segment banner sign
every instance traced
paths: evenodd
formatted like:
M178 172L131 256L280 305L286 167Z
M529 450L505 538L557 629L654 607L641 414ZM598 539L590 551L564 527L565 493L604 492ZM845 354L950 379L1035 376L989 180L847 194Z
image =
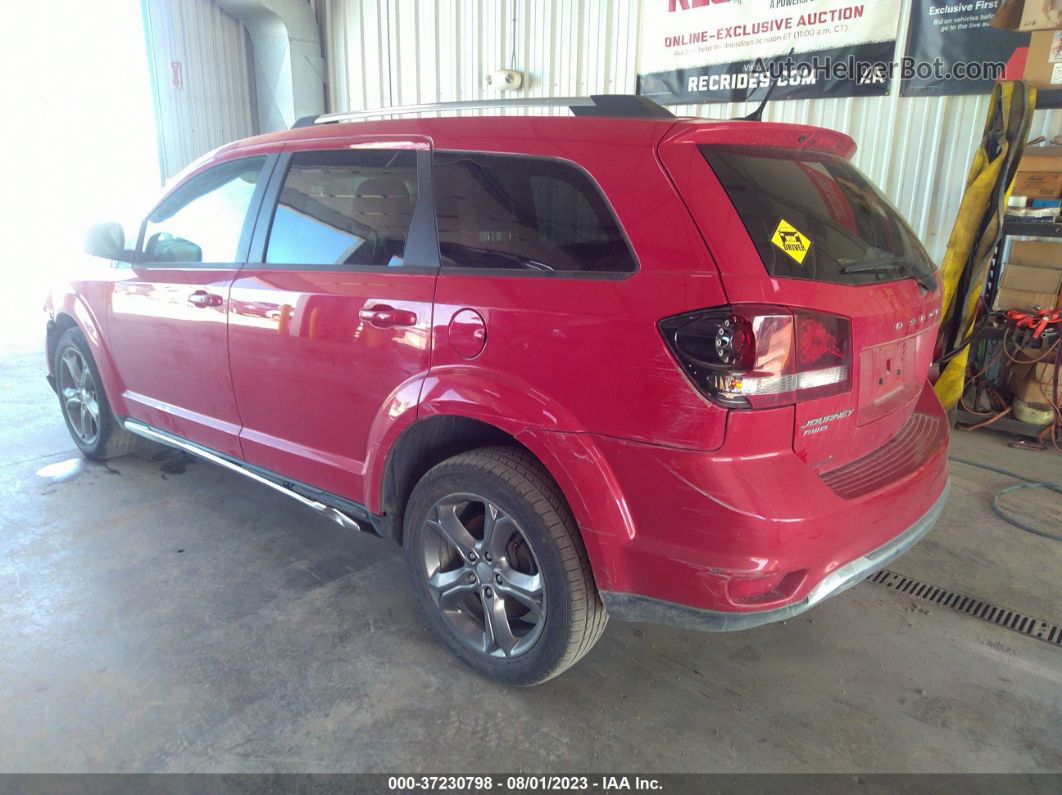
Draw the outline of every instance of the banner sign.
M922 0L913 4L906 51L908 61L914 65L910 74L903 74L900 93L905 96L933 96L959 94L987 94L991 92L998 76L985 68L992 63L1005 64L1017 48L1028 46L1030 38L1029 33L1019 33L993 28L990 23L1000 4L1000 0Z
M776 84L771 99L799 99L829 97L884 96L889 93L902 0L643 0L641 6L638 66L638 92L662 104L754 101L762 98L771 84Z

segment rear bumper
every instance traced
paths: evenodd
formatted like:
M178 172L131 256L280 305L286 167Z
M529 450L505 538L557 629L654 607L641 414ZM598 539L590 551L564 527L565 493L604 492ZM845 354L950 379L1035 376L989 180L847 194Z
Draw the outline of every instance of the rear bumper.
M582 527L598 585L611 612L619 618L675 623L676 612L682 625L733 629L765 623L793 615L836 593L902 553L929 529L943 507L948 481L947 456L950 426L932 389L927 383L904 432L843 472L820 475L789 446L779 445L777 440L793 438L793 407L757 412L731 412L724 445L713 451L683 450L596 436L594 441L607 474L615 503L625 508L627 521L620 534L600 526Z
M708 631L738 631L788 619L804 612L819 603L846 590L880 570L905 553L927 534L938 520L946 505L950 490L948 482L940 495L930 508L918 521L885 544L872 551L860 556L831 572L816 585L803 600L783 607L742 613L713 611L631 594L608 592L601 592L601 596L611 618L623 621L658 623L689 629Z

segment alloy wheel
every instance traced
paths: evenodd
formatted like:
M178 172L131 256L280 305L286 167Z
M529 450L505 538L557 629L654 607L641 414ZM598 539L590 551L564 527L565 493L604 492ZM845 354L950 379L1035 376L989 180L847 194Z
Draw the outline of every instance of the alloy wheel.
M95 381L83 355L75 347L68 347L61 356L59 371L59 388L65 414L72 430L79 440L86 445L93 445L99 436L100 430L100 412Z
M421 538L420 560L432 600L446 623L460 640L477 651L495 657L508 658L517 657L528 652L541 635L546 616L546 598L543 575L527 537L515 519L490 500L470 493L455 493L438 500L427 513Z

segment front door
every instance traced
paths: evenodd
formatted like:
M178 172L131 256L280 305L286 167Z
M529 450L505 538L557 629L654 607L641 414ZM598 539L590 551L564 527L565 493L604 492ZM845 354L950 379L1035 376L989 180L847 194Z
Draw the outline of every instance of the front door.
M111 286L107 336L121 381L126 408L132 418L234 457L241 457L238 435L240 424L229 372L226 323L230 287L250 242L249 212L264 191L267 156L233 159L197 173L168 194L145 221L140 237L137 260Z
M243 425L241 444L248 463L361 503L367 502L362 483L373 425L416 403L420 380L429 368L432 305L438 258L428 186L430 153L425 142L345 142L341 151L319 141L316 149L284 154L270 183L257 225L250 260L232 285L229 342L234 389Z

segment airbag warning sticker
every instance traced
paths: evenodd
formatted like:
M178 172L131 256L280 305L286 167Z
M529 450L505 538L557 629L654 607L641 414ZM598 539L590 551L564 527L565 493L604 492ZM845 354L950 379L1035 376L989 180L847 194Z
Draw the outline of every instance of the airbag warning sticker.
M773 244L792 258L799 264L803 264L812 244L810 240L783 218L779 223L771 240Z

